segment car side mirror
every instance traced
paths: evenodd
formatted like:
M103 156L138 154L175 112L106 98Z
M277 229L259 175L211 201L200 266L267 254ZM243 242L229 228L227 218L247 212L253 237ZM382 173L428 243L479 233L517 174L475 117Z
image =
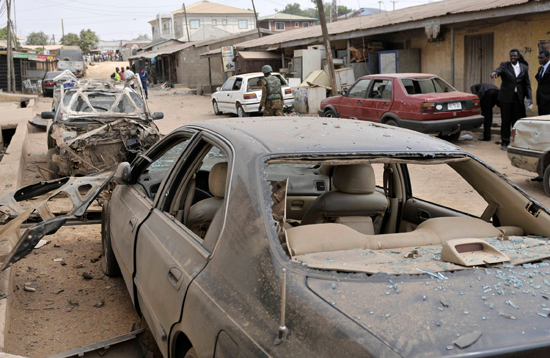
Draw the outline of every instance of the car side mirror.
M44 119L53 119L55 117L55 113L54 112L46 111L45 112L41 112L41 118Z
M218 93L221 89L221 87L217 87L216 90Z
M343 96L347 96L348 92L347 88L343 88L341 91L341 95Z
M129 163L127 162L123 162L121 163L120 163L116 170L113 180L118 184L126 184L130 182L131 174L131 167Z
M163 112L154 112L153 115L153 120L157 120L165 118L164 117L164 116Z

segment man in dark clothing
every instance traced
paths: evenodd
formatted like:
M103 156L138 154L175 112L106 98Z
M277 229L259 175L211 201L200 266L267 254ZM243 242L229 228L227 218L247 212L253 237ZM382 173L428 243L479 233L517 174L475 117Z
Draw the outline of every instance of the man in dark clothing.
M276 77L271 75L272 67L268 65L262 66L262 71L265 77L262 81L262 96L259 108L260 112L264 107L264 116L284 116L283 110L284 102L281 86L281 81Z
M147 80L149 76L148 72L147 72L142 68L144 67L140 67L140 70L139 75L146 97L146 99L148 99L148 95Z
M499 89L496 85L488 83L480 83L482 84L473 85L471 88L471 92L479 97L480 101L481 108L481 112L485 119L484 124L484 133L483 138L480 139L483 141L491 141L491 129L493 118L493 108L495 105L499 106L498 97L499 93Z
M526 97L530 104L532 96L528 71L528 67L524 64L519 62L520 54L518 50L514 49L509 52L510 61L501 63L499 67L490 75L494 79L501 76L502 82L498 98L500 103L502 123L501 132L501 149L505 151L510 142L511 128L515 123L519 119L526 116L525 106L524 101Z
M538 58L539 64L541 65L535 77L538 83L536 95L536 99L538 107L538 115L546 115L550 114L550 69L548 68L550 63L550 52L545 49L539 51Z

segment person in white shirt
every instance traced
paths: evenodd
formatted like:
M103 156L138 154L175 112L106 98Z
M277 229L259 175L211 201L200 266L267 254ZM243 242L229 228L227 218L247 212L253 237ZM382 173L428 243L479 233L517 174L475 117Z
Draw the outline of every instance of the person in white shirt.
M127 66L125 71L124 72L124 77L126 80L131 79L135 76L134 72L132 71L131 70L129 66ZM134 88L134 82L132 81L131 87Z
M526 116L525 104L524 102L527 97L527 105L531 107L532 94L528 71L528 64L523 60L519 50L514 49L509 52L510 61L501 63L499 67L490 75L494 79L500 77L502 81L499 93L498 100L500 102L502 123L501 128L501 149L506 150L510 142L511 129L517 120Z

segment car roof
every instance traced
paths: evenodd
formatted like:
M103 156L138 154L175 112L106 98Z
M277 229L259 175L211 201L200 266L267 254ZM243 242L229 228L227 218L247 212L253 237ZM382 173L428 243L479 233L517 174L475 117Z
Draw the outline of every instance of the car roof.
M438 76L433 74L419 73L397 73L395 74L377 74L364 76L361 78L375 78L379 77L388 78L394 78L398 79L407 78L423 78L440 77Z
M459 147L432 136L401 128L363 121L343 119L334 119L314 117L308 118L276 117L259 117L261 118L229 119L221 119L205 121L186 125L210 130L218 133L229 140L236 147L248 151L254 151L268 153L376 153L393 153L397 152L409 154L419 153L450 154L467 154Z
M251 73L248 73L240 74L232 76L233 77L242 77L246 78L255 77L261 76L262 77L265 75L261 72L255 72ZM272 75L279 75L279 73L277 72L271 72Z

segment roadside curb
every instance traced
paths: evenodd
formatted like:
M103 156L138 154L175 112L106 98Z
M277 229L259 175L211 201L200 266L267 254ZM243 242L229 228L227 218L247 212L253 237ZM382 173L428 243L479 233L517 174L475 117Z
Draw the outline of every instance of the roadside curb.
M28 136L29 129L28 119L32 117L35 100L31 99L28 104L27 108L22 108L17 110L17 118L13 118L14 123L17 123L17 127L4 156L0 164L0 182L5 184L0 190L3 193L15 190L21 186L25 173L27 163L28 149ZM4 353L6 345L5 337L7 336L10 325L10 316L9 307L13 298L11 296L0 301L0 358L17 357L21 357ZM13 273L11 267L0 274L0 286L5 295L13 292ZM8 241L8 251L12 248L15 243Z

